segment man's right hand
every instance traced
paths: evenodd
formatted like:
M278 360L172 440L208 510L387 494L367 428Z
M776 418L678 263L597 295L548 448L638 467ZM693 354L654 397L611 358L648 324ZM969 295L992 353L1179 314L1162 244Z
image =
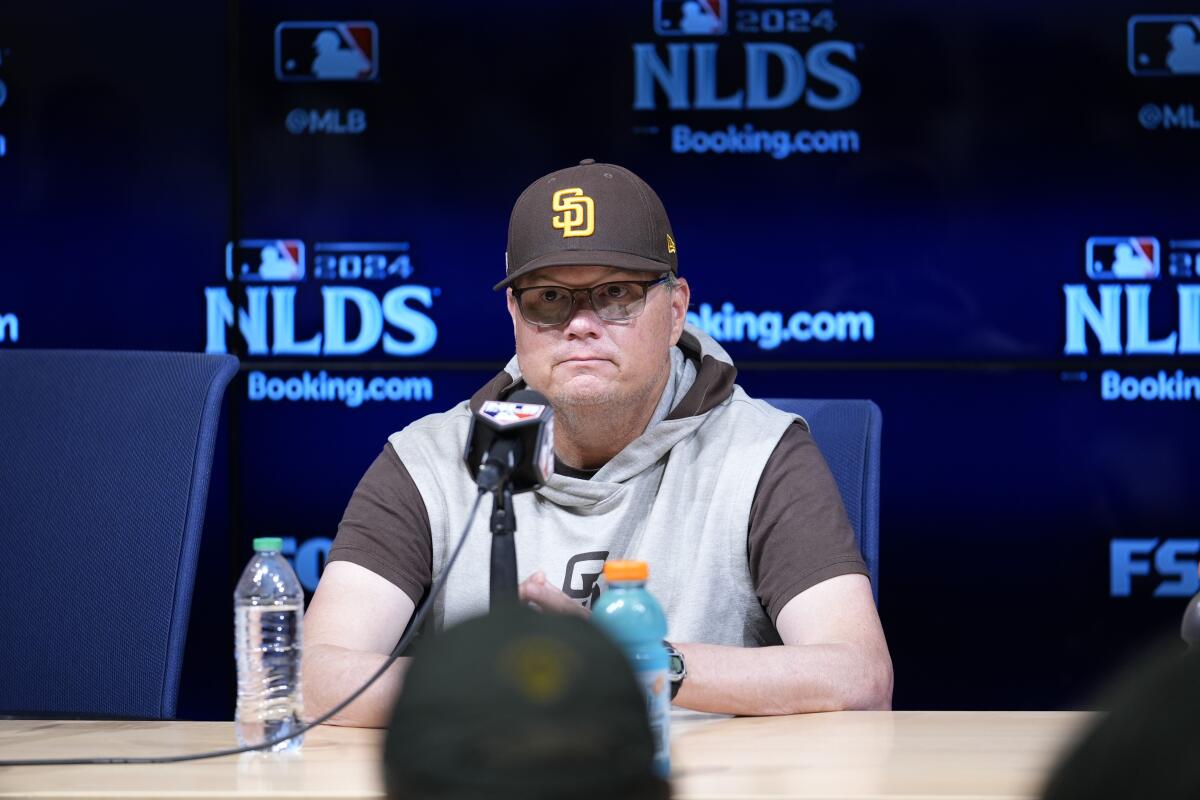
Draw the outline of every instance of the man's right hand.
M547 582L544 572L538 571L526 578L519 586L519 598L522 603L533 604L538 610L580 617L586 619L590 616L590 611L568 596L555 586Z
M376 573L351 562L335 561L326 565L316 592L305 614L302 659L303 690L306 702L306 718L315 718L346 698L378 670L397 643L414 611L415 604L404 591ZM409 659L402 658L351 705L330 720L329 724L369 727L387 726Z

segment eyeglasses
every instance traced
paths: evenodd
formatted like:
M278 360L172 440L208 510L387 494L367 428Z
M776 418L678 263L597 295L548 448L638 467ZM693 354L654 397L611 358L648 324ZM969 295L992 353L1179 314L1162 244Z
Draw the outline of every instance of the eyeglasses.
M644 311L646 296L651 287L669 281L671 277L669 273L660 278L646 281L618 281L602 283L594 286L574 289L560 286L534 286L511 290L523 319L531 324L541 327L550 327L560 325L571 319L576 309L576 296L581 293L586 294L593 310L599 318L608 321L621 321L635 318Z

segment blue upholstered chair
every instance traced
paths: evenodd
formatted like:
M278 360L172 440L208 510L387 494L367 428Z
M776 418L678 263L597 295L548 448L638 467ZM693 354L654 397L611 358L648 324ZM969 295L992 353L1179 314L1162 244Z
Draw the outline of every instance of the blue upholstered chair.
M808 421L812 435L828 464L842 495L846 510L870 574L874 593L878 601L879 555L879 512L881 412L877 405L869 400L767 399L769 403L782 410L800 415Z
M232 356L174 353L18 350L0 352L0 712L49 716L109 716L169 719L174 715L222 395L239 364Z

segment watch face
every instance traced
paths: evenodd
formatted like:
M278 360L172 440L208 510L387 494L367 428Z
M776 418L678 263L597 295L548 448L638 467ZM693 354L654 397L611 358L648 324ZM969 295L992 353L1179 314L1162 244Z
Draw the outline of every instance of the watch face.
M673 678L682 675L684 668L684 664L682 656L677 651L668 651L668 673Z

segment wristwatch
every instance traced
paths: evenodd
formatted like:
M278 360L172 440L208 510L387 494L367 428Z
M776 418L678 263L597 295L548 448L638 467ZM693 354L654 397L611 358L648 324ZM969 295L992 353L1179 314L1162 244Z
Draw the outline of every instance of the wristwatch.
M682 653L668 641L662 640L668 656L668 676L670 683L671 691L670 698L674 700L687 674L686 666Z

